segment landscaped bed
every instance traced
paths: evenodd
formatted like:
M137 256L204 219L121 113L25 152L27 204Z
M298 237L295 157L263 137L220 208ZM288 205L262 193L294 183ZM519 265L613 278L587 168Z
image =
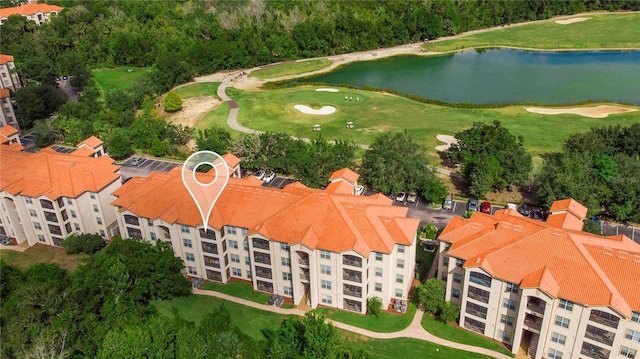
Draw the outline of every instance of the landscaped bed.
M375 317L371 315L364 315L353 312L329 308L320 308L316 310L323 314L329 319L351 325L368 330L376 332L384 333L401 331L409 326L416 312L416 305L410 302L406 314L399 314L382 311L379 317Z
M266 293L254 291L251 285L238 281L232 281L227 284L219 284L211 282L205 283L200 289L214 291L227 294L236 297L252 301L257 303L264 304L268 302L270 295Z

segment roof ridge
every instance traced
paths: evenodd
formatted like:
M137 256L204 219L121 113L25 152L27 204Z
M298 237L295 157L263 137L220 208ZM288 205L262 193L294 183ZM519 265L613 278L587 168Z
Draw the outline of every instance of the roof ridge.
M358 244L365 242L368 247L370 247L368 242L364 238L360 232L356 227L351 218L345 209L342 205L339 206L336 202L338 202L338 196L333 196L329 195L330 200L332 204L337 210L340 215L340 217L345 223L354 237L356 242L352 247L354 251L358 252ZM367 255L364 253L359 253L366 257ZM340 201L339 203L342 204L344 202Z

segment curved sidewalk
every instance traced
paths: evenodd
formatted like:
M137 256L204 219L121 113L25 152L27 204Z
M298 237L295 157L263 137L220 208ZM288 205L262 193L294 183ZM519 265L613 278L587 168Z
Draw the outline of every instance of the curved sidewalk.
M456 349L489 356L498 359L513 359L513 358L489 349L467 345L446 340L435 336L428 332L420 325L424 314L422 310L417 310L415 315L410 325L403 330L391 333L383 333L375 332L332 320L327 321L338 328L376 339L410 338L427 341L436 344ZM235 297L222 293L213 291L197 289L193 289L191 293L195 294L216 297L254 308L285 315L291 315L304 316L306 312L298 309L287 309L265 304L261 304L240 298Z

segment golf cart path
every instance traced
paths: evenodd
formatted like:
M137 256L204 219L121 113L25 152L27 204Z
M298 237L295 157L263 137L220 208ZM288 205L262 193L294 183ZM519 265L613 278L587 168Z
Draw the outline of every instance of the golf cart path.
M484 348L449 341L435 336L426 331L421 325L424 312L418 309L410 325L406 328L400 331L391 333L383 333L375 332L331 320L326 320L331 324L338 328L376 339L410 338L427 341L436 344L457 349L485 355L498 359L512 359L512 357ZM254 308L285 315L305 316L306 312L298 309L287 309L278 307L273 305L261 304L240 298L235 297L222 293L213 291L197 289L193 289L191 293L195 294L216 297Z

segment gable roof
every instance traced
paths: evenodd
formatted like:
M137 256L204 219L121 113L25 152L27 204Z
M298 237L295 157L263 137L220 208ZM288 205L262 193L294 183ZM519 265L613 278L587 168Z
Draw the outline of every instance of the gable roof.
M77 147L81 147L83 145L89 146L91 149L95 149L102 145L103 141L98 138L94 136L91 136L79 143Z
M514 210L499 210L493 215L475 213L468 219L455 217L442 232L438 239L451 243L448 254L454 257L464 259L466 268L479 267L497 278L525 287L538 288L552 296L591 306L610 306L623 315L630 316L632 310L640 310L640 280L640 245L623 236L603 237L523 217Z
M10 97L10 93L8 89L4 88L0 89L0 98L5 98Z
M87 191L98 192L115 181L120 179L120 175L116 172L120 169L108 155L98 158L76 156L43 150L36 153L18 151L7 146L0 146L0 162L2 166L0 170L0 190L4 190L13 195L20 195L32 197L44 196L54 201L61 196L75 198Z
M17 15L28 16L33 15L39 13L49 13L55 11L60 11L64 8L56 5L52 5L41 3L29 3L19 6L0 9L0 18L4 18L13 15Z
M3 126L1 127L0 128L0 138L5 138L8 140L10 137L15 135L19 133L19 131L15 128L12 126Z
M415 239L415 234L419 223L418 219L406 218L407 208L391 206L391 200L384 196L356 196L351 194L329 193L325 191L309 188L296 181L282 189L262 187L262 181L250 176L242 179L232 177L216 202L208 223L213 228L220 229L225 225L247 228L249 234L259 234L275 241L284 242L290 245L300 243L311 249L321 249L337 252L354 251L366 257L371 251L390 253L396 244L411 245ZM180 166L167 173L154 172L145 178L133 178L113 193L118 198L112 203L122 211L129 211L138 216L151 219L161 218L170 223L178 223L194 227L203 225L199 211L182 182Z
M230 169L232 169L236 167L241 161L240 159L231 153L226 153L221 156L225 161Z
M0 64L4 64L3 65L9 62L13 62L14 61L14 57L10 55L8 55L0 54ZM0 11L2 10L1 8Z
M355 185L360 175L348 168L343 168L332 173L332 174L329 179L331 181L342 178L343 179L347 181L353 185Z

